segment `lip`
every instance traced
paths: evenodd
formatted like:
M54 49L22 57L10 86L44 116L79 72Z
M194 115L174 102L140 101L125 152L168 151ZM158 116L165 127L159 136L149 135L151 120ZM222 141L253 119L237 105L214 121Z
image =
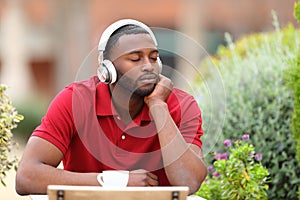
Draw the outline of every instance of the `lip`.
M147 74L140 76L138 80L140 83L145 84L153 84L157 83L157 77L159 77L155 74Z
M157 80L157 75L155 74L146 74L139 77L140 82L141 81L148 80Z
M138 81L141 83L144 84L155 84L157 82L156 79L142 79Z

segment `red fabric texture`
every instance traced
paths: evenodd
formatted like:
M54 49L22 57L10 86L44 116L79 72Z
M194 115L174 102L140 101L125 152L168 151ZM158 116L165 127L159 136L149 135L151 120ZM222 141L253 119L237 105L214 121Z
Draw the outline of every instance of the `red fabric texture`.
M60 92L54 99L49 107L47 114L43 117L41 125L36 128L32 135L40 137L48 141L57 147L64 154L63 163L66 170L77 172L99 172L110 169L121 169L130 170L144 169L152 172L159 177L159 184L165 186L170 185L164 170L158 137L154 122L151 118L147 105L145 105L140 113L130 124L126 125L120 119L116 111L113 106L108 86L99 82L97 77L92 77L91 79L84 81L72 83ZM192 96L175 87L166 101L171 115L173 119L187 143L198 145L201 149L202 145L200 138L203 134L202 125L201 112L196 102Z

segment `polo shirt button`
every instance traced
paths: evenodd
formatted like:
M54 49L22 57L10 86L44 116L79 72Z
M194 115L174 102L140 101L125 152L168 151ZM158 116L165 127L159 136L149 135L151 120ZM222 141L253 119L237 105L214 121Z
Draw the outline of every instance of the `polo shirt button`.
M117 116L117 119L120 120L121 119L120 116Z
M121 138L123 140L125 140L126 136L124 135L122 135Z

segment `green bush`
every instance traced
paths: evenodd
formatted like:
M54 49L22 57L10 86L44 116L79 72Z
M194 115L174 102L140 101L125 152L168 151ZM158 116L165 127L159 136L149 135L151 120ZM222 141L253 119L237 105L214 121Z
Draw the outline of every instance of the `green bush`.
M231 146L231 140L227 139L224 142L224 146L228 149L226 153L222 153L214 154L214 162L212 167L212 165L208 167L209 174L205 181L202 185L200 190L195 194L197 195L210 200L229 200L233 199L246 200L260 200L267 199L267 195L266 191L268 187L267 183L269 174L267 169L261 165L262 155L260 154L255 154L254 146L248 142L250 136L246 134L247 135L243 135L242 140L237 140Z
M286 74L285 79L288 84L288 86L292 91L293 89L294 99L294 109L292 119L292 129L293 137L295 141L296 145L296 157L298 161L298 165L300 162L300 52L299 55L297 59L292 64L290 68L286 71L285 76ZM300 184L299 187L299 194L298 199L300 199Z
M256 147L256 151L264 155L262 163L269 171L271 180L269 184L268 199L297 199L297 188L300 181L300 169L295 158L295 146L291 131L291 120L293 108L293 97L292 92L287 90L283 80L283 71L287 69L290 64L290 61L295 59L300 51L300 31L289 25L281 30L275 20L276 29L274 32L254 34L245 37L234 43L229 43L227 47L220 47L216 56L212 59L222 75L226 96L224 100L226 104L226 115L222 130L221 140L228 138L238 138L245 133L251 135L251 141ZM223 109L215 111L212 118L208 122L206 116L210 116L211 101L205 99L199 102L203 112L203 122L205 129L212 124L222 123ZM223 146L217 143L214 150L217 151L223 151ZM196 81L194 86L203 87L204 83L200 81ZM212 161L211 156L205 156L208 163ZM203 96L209 95L207 91L203 91ZM209 83L214 84L214 80Z
M15 131L15 135L24 140L27 141L33 131L41 122L41 120L47 110L47 102L45 101L39 101L32 99L30 100L24 100L21 102L16 103L16 107L19 112L26 116L26 117L22 122L16 129Z
M11 130L16 128L18 123L23 119L23 116L19 114L13 106L11 101L7 94L5 92L7 88L5 85L0 85L0 153L1 151L0 158L0 179L1 183L5 186L4 178L6 177L6 173L11 169L14 167L16 168L17 160L16 158L11 159L10 157L9 159L9 153L16 143L12 140L13 135Z
M295 3L294 10L294 15L299 24L300 24L300 3L298 0L298 3Z

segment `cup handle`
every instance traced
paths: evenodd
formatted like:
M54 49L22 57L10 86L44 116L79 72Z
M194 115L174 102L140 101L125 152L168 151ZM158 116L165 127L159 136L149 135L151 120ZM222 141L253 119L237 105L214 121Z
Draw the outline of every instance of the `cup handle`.
M99 173L97 176L97 181L101 184L99 185L104 186L103 177L103 173Z

